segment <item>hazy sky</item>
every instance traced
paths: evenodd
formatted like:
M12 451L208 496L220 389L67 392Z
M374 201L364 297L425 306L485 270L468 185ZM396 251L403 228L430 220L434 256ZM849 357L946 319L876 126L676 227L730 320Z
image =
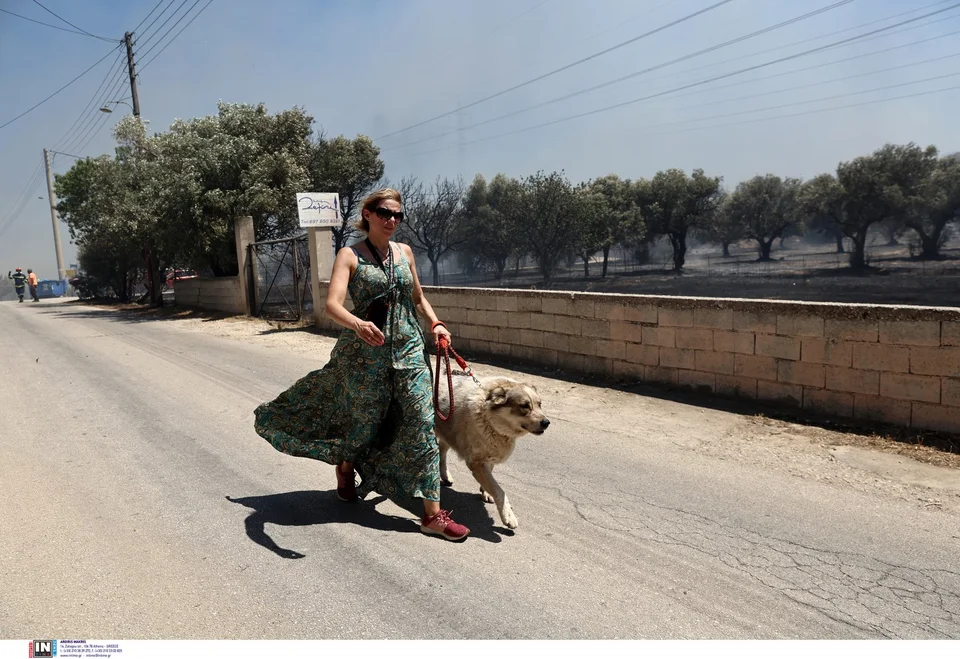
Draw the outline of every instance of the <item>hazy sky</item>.
M521 88L408 131L379 140L390 179L504 173L515 176L562 168L574 182L609 173L637 179L672 166L722 176L729 187L760 172L808 178L889 142L935 144L945 153L960 150L956 119L960 83L960 0L857 0L810 18L594 91L475 127L470 126L676 60L833 4L839 0L733 0L699 16ZM165 13L151 26L157 10L138 33L139 91L142 114L154 132L166 129L173 120L215 113L217 101L265 103L271 111L302 105L328 135L362 133L378 138L523 83L714 5L720 0L300 0L216 0L158 57L159 50L207 4L207 0L161 1ZM45 146L83 157L112 151L111 125L130 108L117 104L112 116L98 112L97 86L122 63L106 41L52 29L0 12L0 125L29 108L109 53L105 60L67 89L0 132L0 270L33 267L43 278L57 276L45 182L29 187ZM44 0L45 6L89 33L119 39L157 7L156 0ZM948 7L944 12L850 45L836 47L656 98L509 135L505 134L652 95L806 51ZM0 0L1 9L67 28L31 0ZM76 261L65 225L60 225L66 263ZM13 220L11 210L23 192L28 200L22 213ZM129 84L120 84L112 100L129 101ZM54 170L65 172L74 160L58 155ZM872 103L951 87L943 92ZM194 11L164 36L192 6Z

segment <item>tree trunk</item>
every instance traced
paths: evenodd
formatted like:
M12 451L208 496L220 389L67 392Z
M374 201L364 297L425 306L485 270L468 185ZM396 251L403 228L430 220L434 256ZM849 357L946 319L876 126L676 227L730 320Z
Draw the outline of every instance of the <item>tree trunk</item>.
M431 266L432 280L434 286L440 286L439 263L439 258L435 259L430 258Z
M850 265L855 270L862 270L866 268L865 251L865 246L867 235L867 227L864 227L859 233L852 237L854 241L854 251L850 253Z
M607 245L603 249L602 278L606 278L608 269L608 262L611 246Z
M771 238L770 240L766 241L758 239L760 250L760 254L759 261L770 261L773 242L775 241L775 238Z
M923 231L914 227L914 229L921 239L922 250L921 255L921 259L936 259L940 258L940 239L944 226L936 226L932 234L928 235Z
M589 278L589 256L584 256L582 258L584 266L584 276L585 278Z
M729 251L730 243L731 242L724 242L723 244L722 242L723 253L723 257L729 258L731 255Z
M674 270L677 274L681 273L685 263L686 241L686 233L675 232L669 234L670 241L673 249L673 254Z
M845 253L843 242L844 235L838 231L835 235L836 245L836 251L839 255Z

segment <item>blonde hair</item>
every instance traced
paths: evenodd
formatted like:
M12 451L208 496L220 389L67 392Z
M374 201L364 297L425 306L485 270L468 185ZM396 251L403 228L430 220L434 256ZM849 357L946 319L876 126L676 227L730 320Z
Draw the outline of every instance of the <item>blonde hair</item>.
M363 201L359 218L354 222L353 226L357 229L364 232L369 232L369 223L363 216L362 211L374 212L383 200L392 200L402 205L402 198L400 192L392 188L383 188L367 196Z

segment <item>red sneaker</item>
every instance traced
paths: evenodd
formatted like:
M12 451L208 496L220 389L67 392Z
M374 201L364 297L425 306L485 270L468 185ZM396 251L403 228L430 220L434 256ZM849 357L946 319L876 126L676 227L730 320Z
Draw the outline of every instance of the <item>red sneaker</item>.
M469 528L457 523L452 520L448 511L440 510L437 514L429 517L425 516L422 520L421 529L422 533L436 535L452 541L459 541L463 540L468 536L470 532Z
M337 495L340 500L347 502L357 501L358 497L356 490L355 473L353 469L346 473L342 472L338 464L335 468L337 478Z

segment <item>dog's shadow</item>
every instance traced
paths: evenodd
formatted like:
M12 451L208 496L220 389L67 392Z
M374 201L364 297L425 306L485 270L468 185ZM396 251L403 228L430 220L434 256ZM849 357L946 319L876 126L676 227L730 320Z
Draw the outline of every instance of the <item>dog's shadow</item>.
M290 549L280 547L266 531L266 524L286 526L310 526L326 524L354 524L386 532L419 533L418 519L423 515L422 503L418 501L393 502L411 514L409 518L376 511L377 505L388 500L387 496L377 495L355 503L346 503L339 500L334 491L320 491L306 490L239 498L225 497L228 501L242 505L253 510L244 521L247 536L254 542L284 559L302 559L306 554ZM444 486L442 494L443 509L455 511L455 520L471 529L470 537L492 542L501 542L500 533L512 535L512 531L495 527L478 492L471 494L459 492Z

